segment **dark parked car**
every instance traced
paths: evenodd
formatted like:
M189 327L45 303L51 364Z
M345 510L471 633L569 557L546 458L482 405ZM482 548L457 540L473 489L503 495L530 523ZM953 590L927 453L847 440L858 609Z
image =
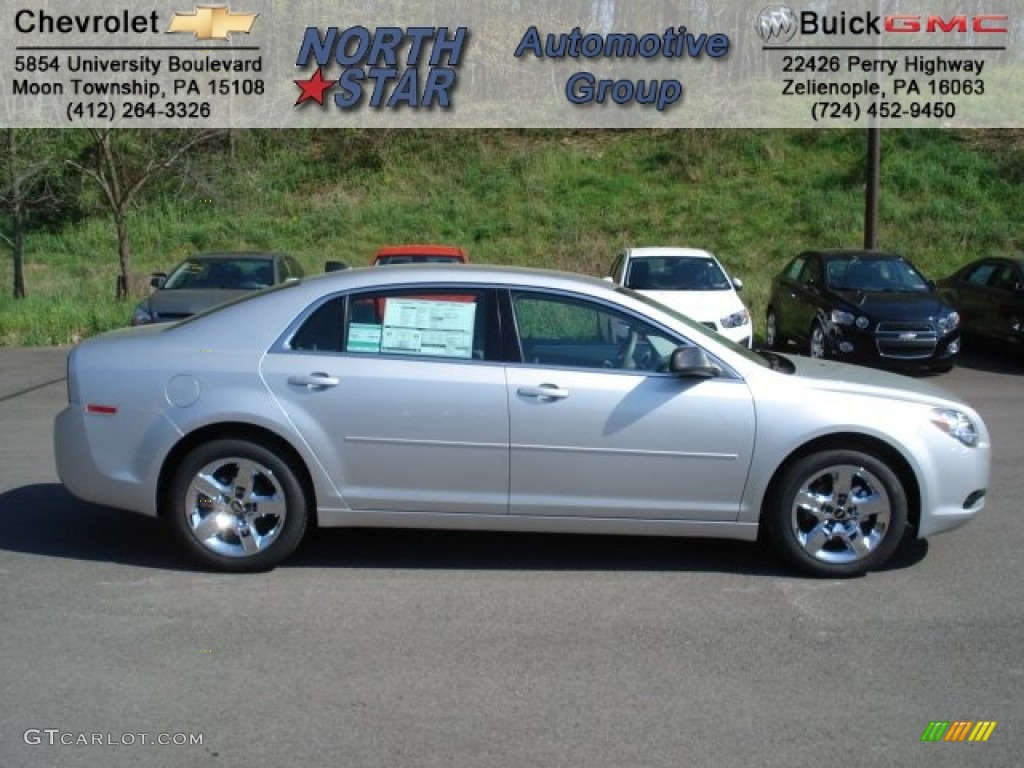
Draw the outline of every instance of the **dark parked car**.
M958 312L940 296L933 284L907 260L898 255L866 250L815 250L801 253L773 280L766 321L766 344L776 350L792 342L813 357L891 366L925 366L939 371L953 368L960 346L960 320Z
M1024 259L1016 258L992 257L973 262L938 283L940 292L961 314L964 334L1010 343L1018 347L1024 347Z
M283 253L254 251L197 254L188 258L172 270L169 276L164 273L154 273L151 280L154 291L137 306L131 320L133 326L159 322L177 321L248 291L258 290L291 279L304 277L304 270L294 257Z

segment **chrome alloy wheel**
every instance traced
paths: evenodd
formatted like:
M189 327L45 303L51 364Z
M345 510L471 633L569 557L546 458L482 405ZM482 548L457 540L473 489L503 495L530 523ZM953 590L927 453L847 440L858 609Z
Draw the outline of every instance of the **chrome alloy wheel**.
M236 558L245 558L261 553L271 546L284 528L287 514L286 496L279 480L269 468L248 458L224 457L204 465L190 480L185 497L185 516L190 532L203 547L220 555Z
M820 324L815 322L811 330L809 342L809 356L816 359L824 359L826 356L826 344L825 333Z
M765 333L765 342L768 349L776 349L779 344L777 329L777 319L774 311L769 311L766 322Z
M838 464L819 469L804 480L793 498L790 516L791 531L799 546L810 556L819 561L830 564L843 564L857 562L871 555L888 535L892 521L892 503L884 483L873 473L861 466L849 464Z

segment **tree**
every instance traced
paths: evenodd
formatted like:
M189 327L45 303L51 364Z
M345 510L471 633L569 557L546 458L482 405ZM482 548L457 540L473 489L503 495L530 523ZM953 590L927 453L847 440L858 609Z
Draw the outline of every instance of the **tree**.
M117 241L119 268L116 293L119 300L137 291L132 268L132 253L128 217L132 205L140 191L158 174L169 169L200 143L210 140L223 131L212 129L150 130L144 129L89 129L92 140L92 161L86 165L68 161L98 185L102 193L104 203L114 220Z
M24 274L24 232L33 221L59 208L61 198L55 187L54 171L61 166L58 148L65 145L55 140L54 131L4 128L0 159L0 208L6 220L0 230L0 238L11 250L13 262L13 298L18 299L26 297L26 286Z

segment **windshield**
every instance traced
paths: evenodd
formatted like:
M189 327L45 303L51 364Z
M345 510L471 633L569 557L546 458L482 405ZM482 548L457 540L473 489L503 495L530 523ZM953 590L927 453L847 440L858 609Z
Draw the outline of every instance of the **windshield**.
M161 287L166 290L185 289L237 289L254 290L266 287L274 283L273 261L269 259L249 258L220 258L214 259L196 258L187 260L177 267Z
M905 260L895 257L890 258L855 258L847 260L830 260L827 266L827 279L829 287L838 291L875 292L929 292L931 288L926 278Z
M671 308L643 294L624 287L618 286L616 290L669 315L683 324L694 333L690 335L696 339L707 338L725 346L735 353L762 367L771 368L775 367L772 361L759 353L753 351L710 329L706 326Z
M634 258L630 260L625 285L635 290L698 291L730 290L732 286L727 276L715 259L709 256L660 256L652 257Z
M264 296L268 294L296 287L303 283L303 278L295 278L274 285L263 290L246 292L202 310L179 321L167 325L168 329L186 326L203 317L220 311L226 308Z

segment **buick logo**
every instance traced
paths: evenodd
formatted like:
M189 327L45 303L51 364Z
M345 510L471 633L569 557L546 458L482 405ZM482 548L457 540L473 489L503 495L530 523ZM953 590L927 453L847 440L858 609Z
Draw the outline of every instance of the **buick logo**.
M755 30L762 41L767 45L780 45L785 44L792 40L797 31L799 24L796 12L787 5L770 5L761 10L754 23Z

